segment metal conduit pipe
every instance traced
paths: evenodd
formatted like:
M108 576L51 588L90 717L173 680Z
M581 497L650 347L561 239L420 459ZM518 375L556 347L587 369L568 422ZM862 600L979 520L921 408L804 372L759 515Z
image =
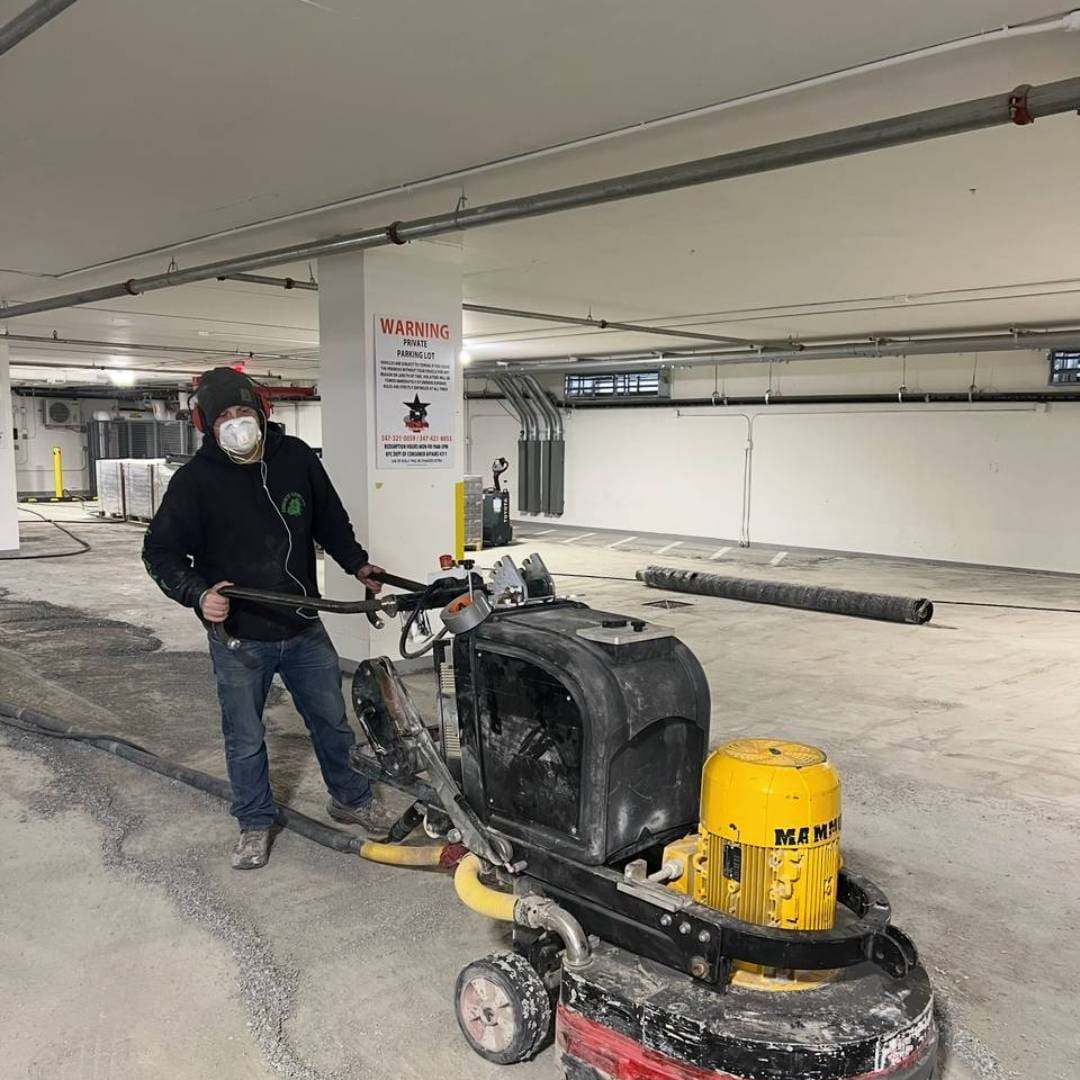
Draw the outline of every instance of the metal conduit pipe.
M1013 91L864 124L602 180L570 186L478 206L460 208L427 217L362 230L217 261L0 308L0 320L147 292L318 257L399 244L485 226L510 222L887 148L1007 124L1026 125L1038 118L1080 109L1080 76L1039 86L1021 86Z
M575 410L600 410L614 408L651 409L671 409L704 408L722 413L726 410L757 406L768 406L772 409L794 406L914 405L929 404L1033 403L1039 404L1080 402L1080 391L1055 390L1023 391L937 391L919 392L899 390L885 394L824 394L770 395L719 395L715 398L625 399L610 401L594 401L568 402L565 407Z
M534 376L524 376L523 381L546 417L548 425L548 437L546 447L547 466L544 475L541 504L542 511L547 514L562 515L564 508L564 489L565 449L562 416Z
M469 368L468 377L484 377L496 371L503 375L529 373L601 373L614 369L619 371L661 367L691 368L701 366L795 362L852 358L879 359L958 353L1075 349L1080 338L1078 330L1045 332L1019 331L998 334L901 340L879 340L807 345L801 348L733 352L652 350L621 351L576 359L565 356L536 357L518 361L476 362Z
M74 4L75 0L37 0L0 28L0 57Z
M95 371L103 373L122 371L137 375L164 376L182 376L188 378L205 373L206 366L188 368L162 367L133 368L127 367L120 368L109 365L90 363L81 364L62 360L58 361L27 358L13 358L10 363L12 368L51 368L86 371ZM283 381L284 376L268 373L260 373L253 376L260 381ZM303 381L312 381L308 376L297 376Z
M533 408L538 420L537 438L534 450L534 458L537 467L535 475L529 475L532 486L530 498L537 512L547 513L550 505L552 430L551 417L542 400L542 393L529 376L521 376L519 383L529 405Z
M498 377L495 381L508 399L519 416L522 426L518 442L518 510L522 512L535 512L531 502L532 480L531 476L532 456L530 449L535 439L534 418L513 380L508 377Z
M541 439L547 439L551 437L551 417L542 400L542 393L531 376L522 376L517 380L518 385L526 400L533 410L537 423L537 437Z
M508 385L508 379L496 377L495 382L505 397L510 409L519 421L519 432L517 444L517 508L519 512L527 512L529 496L528 487L528 460L529 426L526 412Z
M541 386L535 376L529 375L523 379L544 412L548 420L552 438L563 438L563 425L561 416L558 409Z
M174 353L228 357L238 360L253 359L251 351L207 347L95 340L43 335L22 334L5 331L0 334L0 341L11 341L37 345L62 345L72 347L99 348L104 350L137 352ZM259 354L260 360L304 359L283 354Z
M240 282L278 287L288 290L298 289L304 291L318 291L319 286L315 281L295 279L290 277L281 278L263 275L251 274L233 274L221 276L218 280L226 281L230 280Z
M517 379L513 377L507 376L498 380L501 386L522 416L526 440L534 440L538 434L538 428L536 415L525 399Z
M711 334L686 330L610 320L588 316L573 316L520 309L513 309L473 303L462 303L462 310L470 312L608 330L676 337L723 343L751 345L758 344L751 339Z
M619 322L588 316L575 316L463 302L461 310L469 312L608 330L629 332L682 338L719 343L754 345L758 343L750 339L632 323ZM219 281L236 281L292 290L319 291L317 281L245 273L220 276Z
M548 467L546 450L548 443L546 419L538 404L534 403L528 395L525 380L511 377L507 381L513 393L517 394L522 406L530 420L530 434L525 447L528 462L527 471L527 508L529 512L542 513L544 502L545 479Z

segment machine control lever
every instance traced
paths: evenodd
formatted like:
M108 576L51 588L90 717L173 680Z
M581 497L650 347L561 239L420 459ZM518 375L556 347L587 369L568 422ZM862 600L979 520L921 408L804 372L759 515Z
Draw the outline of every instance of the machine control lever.
M505 841L490 834L473 809L463 797L456 781L434 743L422 717L389 659L382 657L365 661L358 666L353 682L353 702L355 711L381 763L396 777L424 772L444 811L460 834L462 841L468 849L488 862L512 872L512 853Z

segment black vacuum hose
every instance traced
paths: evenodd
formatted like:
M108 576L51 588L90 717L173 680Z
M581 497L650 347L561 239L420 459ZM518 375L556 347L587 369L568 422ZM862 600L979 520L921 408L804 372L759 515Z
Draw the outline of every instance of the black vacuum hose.
M162 775L178 781L228 802L232 800L232 790L228 782L195 769L166 760L128 740L107 734L84 731L48 714L0 701L0 722L26 733L85 742ZM330 849L344 853L358 855L364 842L363 838L323 824L281 803L276 803L278 824Z
M637 578L650 587L685 593L704 595L755 603L760 603L909 624L926 624L932 619L934 609L932 601L922 598L911 598L817 586L724 576L652 566L637 572Z

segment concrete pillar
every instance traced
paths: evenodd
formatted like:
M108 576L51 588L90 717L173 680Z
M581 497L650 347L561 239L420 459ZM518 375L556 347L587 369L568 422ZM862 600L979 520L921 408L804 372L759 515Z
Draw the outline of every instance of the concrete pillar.
M9 344L0 341L0 552L13 552L19 549L17 496L9 370Z
M446 243L413 243L404 247L323 258L318 266L323 461L373 562L405 577L426 581L441 554L455 551L455 486L465 471L460 364L462 281L460 246ZM348 662L382 654L396 658L400 620L387 620L387 629L375 632L362 616L325 616L325 621L340 654ZM327 557L325 595L335 598L362 597L362 588ZM440 366L449 355L451 380L447 393L436 388ZM427 417L412 417L408 403L430 403ZM377 391L377 359L383 390Z

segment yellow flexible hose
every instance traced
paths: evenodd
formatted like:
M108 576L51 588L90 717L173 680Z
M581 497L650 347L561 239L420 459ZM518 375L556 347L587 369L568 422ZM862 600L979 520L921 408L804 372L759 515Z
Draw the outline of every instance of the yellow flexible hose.
M455 872L454 881L455 889L460 900L469 908L482 915L496 920L513 921L515 904L517 899L513 894L501 892L485 885L478 879L482 863L475 854L468 854L460 862Z
M406 867L440 867L445 846L428 844L415 846L367 841L360 847L359 857L376 863Z

